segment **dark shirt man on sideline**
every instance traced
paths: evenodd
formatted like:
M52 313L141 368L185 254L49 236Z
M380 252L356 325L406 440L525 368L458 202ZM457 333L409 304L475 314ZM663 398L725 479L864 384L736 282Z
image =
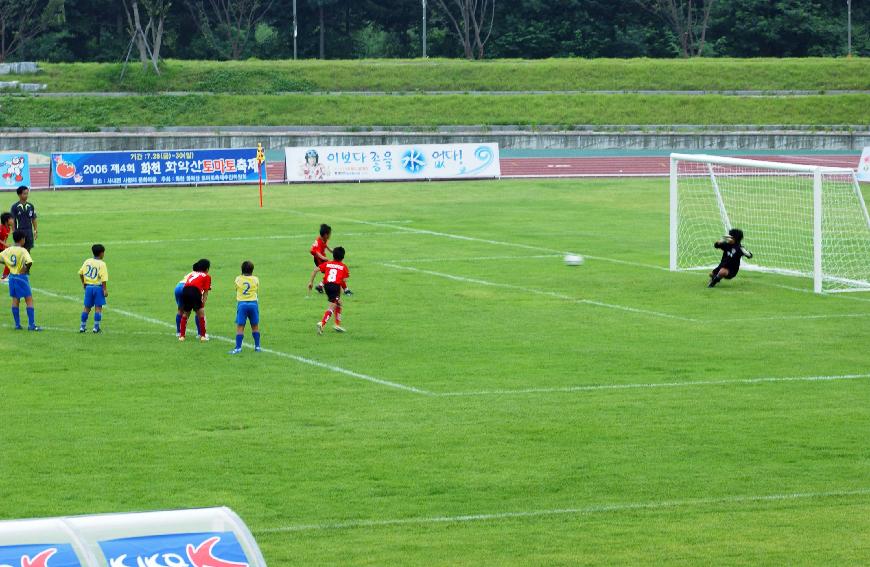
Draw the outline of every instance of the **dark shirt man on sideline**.
M21 186L16 190L20 200L12 206L10 211L14 218L16 230L24 231L26 240L24 247L28 251L33 248L35 239L37 238L37 216L34 205L28 202L29 192L29 188L25 186Z

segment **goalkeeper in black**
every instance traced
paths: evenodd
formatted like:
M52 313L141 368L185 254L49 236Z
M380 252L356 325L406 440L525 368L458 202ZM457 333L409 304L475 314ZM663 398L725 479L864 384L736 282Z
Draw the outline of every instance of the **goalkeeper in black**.
M723 279L733 279L737 274L739 270L742 257L751 258L753 257L752 253L741 245L744 236L743 231L733 227L723 239L714 243L714 248L722 250L722 257L719 264L710 274L711 279L708 287L713 288Z

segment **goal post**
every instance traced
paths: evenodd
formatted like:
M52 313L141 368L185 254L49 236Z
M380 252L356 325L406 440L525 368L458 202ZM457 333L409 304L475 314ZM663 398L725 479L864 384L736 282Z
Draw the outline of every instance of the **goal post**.
M744 269L812 278L814 292L870 291L870 216L854 171L848 168L827 167L705 155L675 154L670 155L670 267L671 271L711 269L717 264L720 255L711 244L734 226L746 232L746 247L753 252L754 258L743 262Z

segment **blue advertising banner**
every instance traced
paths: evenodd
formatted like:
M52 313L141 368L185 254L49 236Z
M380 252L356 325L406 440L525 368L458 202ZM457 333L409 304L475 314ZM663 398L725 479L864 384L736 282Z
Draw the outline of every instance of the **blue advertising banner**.
M67 544L42 544L35 545L0 546L0 567L82 567L71 545Z
M23 153L0 153L0 189L16 189L20 186L31 186L29 162L27 154Z
M249 567L249 562L235 535L231 532L211 532L135 537L98 542L110 567L136 567L144 565L156 567Z
M52 153L52 185L57 188L205 184L232 183L237 184L258 182L257 150L253 148L232 149L180 150L113 152L66 153Z

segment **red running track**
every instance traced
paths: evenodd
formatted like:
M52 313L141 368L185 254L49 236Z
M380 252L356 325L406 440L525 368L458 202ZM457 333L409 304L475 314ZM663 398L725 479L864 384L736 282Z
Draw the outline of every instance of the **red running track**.
M669 176L669 156L651 157L617 157L559 158L555 157L543 158L504 158L500 160L502 177L513 177L517 178L528 177L536 178L547 177L598 177ZM846 167L857 168L859 160L858 155L826 155L822 156L780 155L748 155L739 157L760 160L835 167Z
M502 177L509 178L600 177L636 177L667 176L669 172L669 160L668 156L648 157L585 157L507 158L500 159ZM857 168L860 157L856 155L746 155L737 157L811 165ZM31 167L31 183L34 188L43 189L49 187L49 167ZM267 162L266 175L269 183L281 183L284 179L284 162Z

